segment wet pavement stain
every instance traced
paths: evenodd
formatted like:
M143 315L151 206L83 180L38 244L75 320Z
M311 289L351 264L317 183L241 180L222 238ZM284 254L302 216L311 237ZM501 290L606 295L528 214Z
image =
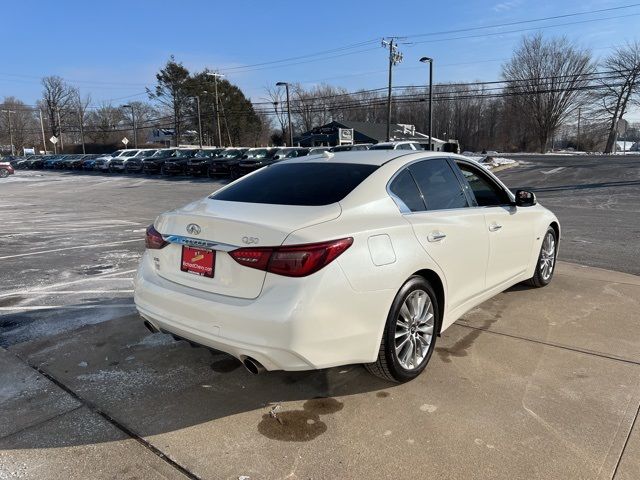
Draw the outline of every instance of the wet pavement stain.
M81 273L87 275L95 275L100 274L106 271L111 270L115 267L114 266L110 264L105 264L107 265L99 265L87 267L84 267L78 270L80 274Z
M302 410L280 411L273 410L274 414L270 413L263 414L261 421L258 425L258 431L266 437L274 440L292 442L303 442L313 440L327 431L327 425L320 420L320 416L332 414L342 410L343 404L335 399L327 397L319 397L305 401Z
M383 391L381 391L376 393L376 397L381 398L385 398L390 396L390 393Z
M232 357L227 357L229 358L224 358L216 361L211 364L211 369L218 373L228 373L238 369L241 365L240 361Z

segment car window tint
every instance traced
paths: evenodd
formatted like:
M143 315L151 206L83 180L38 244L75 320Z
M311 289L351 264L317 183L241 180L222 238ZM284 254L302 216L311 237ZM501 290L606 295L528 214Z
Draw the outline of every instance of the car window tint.
M306 206L315 206L326 205L340 201L373 172L379 167L374 165L338 163L276 163L259 170L254 174L208 197L217 200L240 202Z
M428 210L434 210L469 207L466 197L458 179L447 161L443 159L434 159L419 162L410 166L410 170L416 180L421 191Z
M414 180L409 171L405 169L395 177L389 186L389 190L393 195L396 202L401 201L408 210L413 212L425 210L425 205L423 201L419 190ZM398 206L403 210L403 205Z
M457 164L467 181L474 195L479 206L498 206L512 203L509 196L501 187L478 169L462 163Z

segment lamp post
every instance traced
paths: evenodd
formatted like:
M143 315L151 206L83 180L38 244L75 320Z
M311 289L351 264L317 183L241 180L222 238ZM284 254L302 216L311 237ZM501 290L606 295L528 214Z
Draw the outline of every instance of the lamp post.
M419 62L425 63L429 63L429 89L428 112L428 124L429 146L429 150L432 151L432 91L433 69L433 59L429 57L422 57Z
M137 139L136 122L135 111L133 105L129 104L125 104L127 105L122 105L122 108L130 108L132 113L133 134L134 138L134 148L138 147Z
M83 121L83 117L84 117L82 108L79 108L78 111L80 129L82 148L83 155L84 154L86 154L85 147L84 128Z
M61 146L61 153L65 152L64 151L64 145L62 132L62 128L60 112L60 108L56 108L57 113L58 125L59 133L59 138Z
M214 106L215 112L216 126L218 138L218 146L221 147L222 145L222 140L220 123L219 118L219 105L217 83L217 79L224 77L224 75L216 72L208 72L207 75L214 77L214 86L215 102Z
M290 99L289 92L289 82L277 82L275 86L285 86L286 90L287 108L288 121L289 137L289 146L293 148L293 127L291 121Z
M2 110L3 113L7 113L8 117L9 131L10 135L11 153L12 157L14 154L14 146L12 129L11 114L15 114L17 112L10 110Z

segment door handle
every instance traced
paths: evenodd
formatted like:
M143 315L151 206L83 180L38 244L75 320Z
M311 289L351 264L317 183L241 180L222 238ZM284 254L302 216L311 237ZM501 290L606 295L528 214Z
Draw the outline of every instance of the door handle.
M495 223L490 224L489 229L489 231L494 232L500 230L502 227L502 225L498 224L494 222Z
M428 242L437 242L445 238L446 238L446 234L442 232L438 231L433 231L435 232L431 232L427 237Z

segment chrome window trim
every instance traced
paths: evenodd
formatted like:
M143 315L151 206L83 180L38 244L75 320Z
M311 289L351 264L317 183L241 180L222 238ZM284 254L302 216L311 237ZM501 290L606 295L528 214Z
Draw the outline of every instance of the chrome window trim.
M163 239L168 242L171 243L188 246L196 248L205 248L228 252L240 248L239 246L222 243L208 240L189 237L178 235L162 235Z

